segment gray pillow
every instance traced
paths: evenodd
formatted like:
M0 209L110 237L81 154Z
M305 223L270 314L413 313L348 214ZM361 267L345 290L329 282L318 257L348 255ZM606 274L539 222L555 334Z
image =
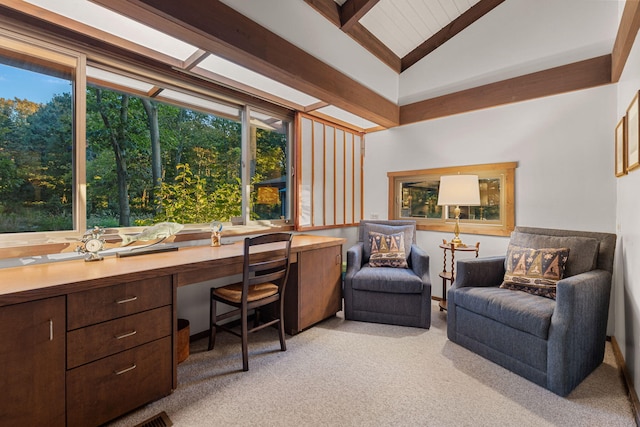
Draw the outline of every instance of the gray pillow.
M371 231L389 235L401 232L404 234L405 257L408 259L410 255L412 240L413 242L414 227L413 225L397 226L383 225L385 224L366 223L364 226L363 240L364 246L364 262L368 262L371 255L371 248L368 242L369 231Z
M597 265L597 258L599 250L599 240L590 237L568 236L565 237L526 233L514 231L511 235L510 243L517 246L535 249L552 248L570 248L569 257L567 261L564 277L568 277L583 273L595 269Z

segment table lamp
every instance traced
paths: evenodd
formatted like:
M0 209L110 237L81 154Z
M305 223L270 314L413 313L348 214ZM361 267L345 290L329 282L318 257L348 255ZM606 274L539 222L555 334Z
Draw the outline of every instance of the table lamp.
M460 205L465 206L480 205L479 179L477 175L448 175L446 176L441 176L438 194L438 206L455 206L454 212L455 216L455 224L454 231L455 237L450 241L456 246L464 245L459 237L459 229Z

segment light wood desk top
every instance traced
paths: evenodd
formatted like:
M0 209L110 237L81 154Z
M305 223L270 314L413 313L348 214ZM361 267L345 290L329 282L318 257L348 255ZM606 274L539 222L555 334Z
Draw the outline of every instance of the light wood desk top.
M174 284L181 286L235 274L241 272L243 252L243 244L241 240L233 244L216 247L205 246L183 247L176 251L119 258L112 256L100 261L86 262L83 259L0 269L0 306L66 294L83 290L164 275L174 275ZM293 261L297 260L295 255L300 252L344 244L347 239L312 235L294 235L292 245Z

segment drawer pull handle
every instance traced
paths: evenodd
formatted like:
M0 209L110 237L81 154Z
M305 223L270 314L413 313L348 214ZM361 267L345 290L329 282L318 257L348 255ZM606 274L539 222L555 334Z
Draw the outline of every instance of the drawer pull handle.
M53 319L50 319L49 322L49 340L53 342L54 336Z
M119 300L116 300L117 305L118 304L122 304L135 301L136 299L137 301L137 296L134 296L132 297Z
M133 364L133 365L127 368L123 369L119 371L114 371L114 374L117 375L121 375L125 373L133 370L136 369L137 365L135 364Z
M113 336L117 339L121 339L129 337L134 335L138 332L135 330L133 330L133 331L119 335Z

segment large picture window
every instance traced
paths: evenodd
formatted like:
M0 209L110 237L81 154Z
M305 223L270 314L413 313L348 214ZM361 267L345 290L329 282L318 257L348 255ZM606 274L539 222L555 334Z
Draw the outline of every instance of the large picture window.
M388 173L390 190L389 211L389 219L411 219L416 221L418 230L450 231L455 221L453 210L437 204L441 176L461 174L477 175L479 182L480 206L461 206L460 222L465 224L464 233L508 236L515 226L514 207L515 185L514 185L516 162L452 167Z
M207 224L212 221L231 222L236 225L264 221L266 225L283 225L291 218L290 169L293 112L261 101L254 106L220 95L205 87L186 84L172 76L153 72L112 61L105 65L100 58L87 60L84 55L20 35L15 37L0 31L0 76L4 81L0 89L0 241L3 247L30 245L31 251L13 251L12 254L48 253L73 250L73 246L62 242L72 240L94 226L109 227L145 226L162 221L172 221L184 224Z
M227 221L232 217L241 215L241 122L239 109L211 103L210 107L221 111L218 115L152 99L90 85L87 90L87 226L124 226L143 225L166 221L185 223L206 223L214 220Z

